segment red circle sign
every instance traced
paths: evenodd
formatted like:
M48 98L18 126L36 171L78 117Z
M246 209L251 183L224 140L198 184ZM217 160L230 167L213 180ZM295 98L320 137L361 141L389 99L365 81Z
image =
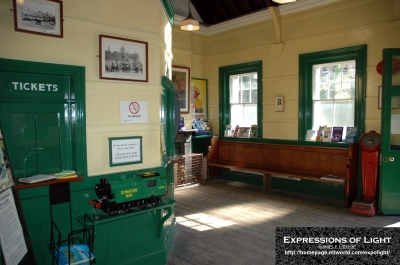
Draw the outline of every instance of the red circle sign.
M133 114L137 114L140 110L140 105L136 102L131 102L129 106L129 111Z

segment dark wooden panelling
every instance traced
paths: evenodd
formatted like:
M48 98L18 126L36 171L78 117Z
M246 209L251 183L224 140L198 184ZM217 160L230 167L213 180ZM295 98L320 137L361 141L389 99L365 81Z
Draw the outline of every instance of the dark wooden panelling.
M328 153L320 153L319 156L318 170L319 173L323 175L329 175L332 171L332 154Z
M304 152L298 151L293 151L293 157L292 164L292 168L297 169L305 169L305 160Z
M315 152L306 152L304 153L305 159L305 170L310 171L315 171L316 173L318 164L319 158L319 154Z

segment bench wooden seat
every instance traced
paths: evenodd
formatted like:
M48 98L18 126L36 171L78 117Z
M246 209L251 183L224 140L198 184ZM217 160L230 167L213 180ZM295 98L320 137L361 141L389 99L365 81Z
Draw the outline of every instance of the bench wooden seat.
M207 158L208 178L219 177L220 169L223 168L233 171L262 175L263 177L263 190L265 192L271 189L271 177L287 178L295 180L305 180L332 183L344 186L345 192L344 202L346 207L350 206L352 202L356 197L357 191L357 144L346 145L347 148L310 146L300 145L277 144L246 142L220 140L218 136L214 136L211 140L211 144Z

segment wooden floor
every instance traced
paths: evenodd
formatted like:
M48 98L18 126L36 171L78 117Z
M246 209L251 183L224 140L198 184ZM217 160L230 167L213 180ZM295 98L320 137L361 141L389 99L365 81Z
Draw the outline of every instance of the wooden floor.
M204 265L210 264L221 265L227 264L232 265L241 264L245 265L270 264L275 264L275 227L382 227L397 224L400 220L400 216L381 216L367 217L350 213L349 209L343 207L343 203L339 201L304 195L274 190L266 194L261 193L263 188L235 182L215 180L198 187L175 191L176 206L177 232L167 265L187 265L191 264Z

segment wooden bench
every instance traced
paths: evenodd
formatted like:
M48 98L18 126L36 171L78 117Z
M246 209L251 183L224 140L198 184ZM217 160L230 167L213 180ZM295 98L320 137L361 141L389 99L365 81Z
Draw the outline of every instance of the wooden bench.
M356 144L344 144L347 148L333 147L329 147L309 146L301 144L279 144L261 143L220 140L218 136L214 136L211 140L211 144L207 158L207 163L208 179L215 177L219 177L221 167L234 171L244 172L263 175L263 188L265 192L271 189L271 177L280 177L298 180L308 180L338 184L344 186L345 196L344 201L345 207L349 207L356 198L357 192L357 182L358 148Z

